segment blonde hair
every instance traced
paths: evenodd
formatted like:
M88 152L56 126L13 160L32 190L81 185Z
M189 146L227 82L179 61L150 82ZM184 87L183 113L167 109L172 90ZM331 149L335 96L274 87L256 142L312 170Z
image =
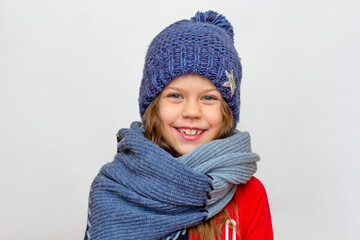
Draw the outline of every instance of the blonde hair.
M193 227L189 229L189 237L192 238L194 237L203 240L214 240L218 239L218 240L222 239L221 235L222 229L224 225L228 219L231 219L230 216L229 212L224 208L219 214L209 219L205 222ZM233 198L230 202L234 210L237 224L239 221L238 210L238 206L235 200ZM241 239L240 233L238 228L230 223L229 228L231 229L235 228L236 232L240 239Z
M162 121L160 117L159 110L159 103L161 94L159 94L152 102L146 110L142 118L142 121L145 129L144 136L171 154L172 156L177 157L182 156L178 153L177 153L163 137L161 133ZM199 239L214 240L216 238L220 239L221 230L226 221L226 220L230 219L228 212L224 209L222 212L210 219L205 222L191 228L189 230L190 235L198 237ZM214 139L220 139L228 137L231 133L233 129L233 116L230 108L224 99L222 97L221 102L223 118L222 125L219 132ZM235 201L231 201L234 207L237 216L237 205ZM217 222L217 216L219 216L218 225Z

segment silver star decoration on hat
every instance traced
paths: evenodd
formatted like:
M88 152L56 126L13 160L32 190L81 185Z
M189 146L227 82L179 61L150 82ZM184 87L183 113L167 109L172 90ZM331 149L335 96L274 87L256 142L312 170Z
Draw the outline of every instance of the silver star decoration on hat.
M236 85L233 74L233 69L230 74L226 69L225 72L225 73L228 79L229 80L222 85L222 86L230 88L231 92L231 97L232 97L235 91L236 87Z

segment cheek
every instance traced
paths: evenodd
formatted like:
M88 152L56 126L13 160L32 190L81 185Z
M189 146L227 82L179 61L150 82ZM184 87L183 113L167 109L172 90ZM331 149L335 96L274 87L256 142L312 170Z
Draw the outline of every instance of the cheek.
M223 116L221 108L221 106L217 106L219 107L215 107L208 110L206 116L207 114L207 119L208 123L214 127L216 127L220 128L223 120Z
M160 104L159 107L159 112L160 118L164 124L168 124L174 122L177 118L176 110L172 107L166 104Z

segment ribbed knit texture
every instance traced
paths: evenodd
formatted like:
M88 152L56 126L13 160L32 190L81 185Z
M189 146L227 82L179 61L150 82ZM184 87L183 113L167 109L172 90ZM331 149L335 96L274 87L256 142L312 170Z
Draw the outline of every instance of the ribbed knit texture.
M240 95L240 84L242 76L242 68L238 54L234 46L233 39L233 29L231 25L224 16L213 11L209 11L204 13L199 12L190 20L182 20L174 23L167 27L154 38L149 47L146 55L142 81L139 93L139 101L140 115L142 116L150 104L163 89L173 79L179 76L187 74L197 74L209 79L214 83L228 104L232 112L234 121L234 129L239 119ZM229 87L222 86L225 82L229 81L225 71L233 74L236 86L233 96Z
M236 184L246 183L256 171L256 163L259 159L258 154L251 153L249 133L235 130L233 135L227 138L210 142L199 147L189 153L177 158L172 157L171 155L143 136L141 122L133 122L130 129L121 129L118 133L118 152L115 156L113 162L104 165L92 184L89 199L88 240L145 239L151 240L166 239L176 239L180 234L182 230L198 224L221 211L231 199L236 189Z

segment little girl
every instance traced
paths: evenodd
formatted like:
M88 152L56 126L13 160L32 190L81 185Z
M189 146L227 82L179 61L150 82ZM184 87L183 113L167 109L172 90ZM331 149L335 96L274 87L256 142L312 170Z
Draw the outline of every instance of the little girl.
M166 239L201 239L210 240L221 239L264 240L273 239L272 227L269 206L265 190L261 182L253 177L260 157L251 151L249 134L235 129L239 119L240 87L242 68L233 40L233 28L224 16L212 11L199 12L190 20L181 20L164 29L151 43L147 52L140 90L139 103L142 122L132 122L130 129L124 128L117 133L118 149L113 161L103 166L93 182L90 191L87 229L85 239L90 240L112 240L137 239L153 240Z

